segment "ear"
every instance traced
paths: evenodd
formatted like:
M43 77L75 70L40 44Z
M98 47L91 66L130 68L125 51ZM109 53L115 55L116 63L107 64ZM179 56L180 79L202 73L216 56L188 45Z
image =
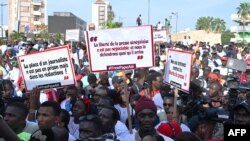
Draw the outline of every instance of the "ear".
M57 126L60 122L60 116L55 116L55 122Z

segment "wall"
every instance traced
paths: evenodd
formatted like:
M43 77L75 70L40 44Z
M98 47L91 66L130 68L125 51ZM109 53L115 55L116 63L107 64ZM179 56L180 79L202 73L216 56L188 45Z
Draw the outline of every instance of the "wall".
M188 31L184 32L174 33L170 36L172 36L172 41L174 42L178 41L182 41L184 40L184 36L190 36L193 43L195 43L195 41L202 41L209 42L211 46L212 45L218 43L222 44L221 43L221 34L219 33L213 33L211 32L209 33L203 30L198 30L196 31Z

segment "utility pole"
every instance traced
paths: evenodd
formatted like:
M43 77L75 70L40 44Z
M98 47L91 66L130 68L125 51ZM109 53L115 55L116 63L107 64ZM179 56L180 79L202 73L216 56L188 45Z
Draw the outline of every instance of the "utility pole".
M6 4L0 4L1 8L1 36L3 39L3 29L4 31L3 26L3 7L8 5Z
M177 29L178 25L178 12L172 12L172 14L176 16L176 32L177 34L177 30L178 28Z
M148 26L150 23L150 0L148 0Z

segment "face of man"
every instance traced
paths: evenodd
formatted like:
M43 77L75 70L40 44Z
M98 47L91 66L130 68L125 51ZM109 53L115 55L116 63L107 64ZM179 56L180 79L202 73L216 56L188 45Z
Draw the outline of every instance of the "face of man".
M72 111L72 115L73 114L75 118L79 118L79 117L84 115L85 111L85 106L83 102L79 100L74 104Z
M205 67L203 70L203 76L206 80L207 79L210 72L211 72L211 68L209 67Z
M56 116L54 113L54 111L52 107L40 107L40 109L38 111L38 122L39 128L43 129L44 128L49 128L55 125L56 125L56 124L59 120L59 116Z
M218 94L219 90L219 86L215 85L212 84L209 89L209 95L210 97L214 97L218 95L219 93Z
M168 115L170 107L173 107L174 103L174 99L172 98L166 98L164 101L163 105L164 107L165 113L167 113Z
M115 123L115 121L113 119L112 114L113 116L113 112L112 110L107 108L103 108L99 113L98 115L100 118L104 127L105 127L106 132L109 132L114 127Z
M148 131L152 131L154 128L154 122L156 118L156 115L153 110L149 109L145 109L141 111L136 115L138 116L136 116L139 126L140 130L147 132Z
M84 121L80 123L79 128L80 136L81 138L92 137L92 138L99 137L101 134L100 129L96 129L94 125L93 121Z
M4 114L4 119L11 129L12 129L15 133L17 129L25 125L25 118L24 116L18 108L9 106L9 108L8 106Z
M154 81L152 83L155 88L159 90L162 83L162 78L160 77L156 77L156 80L152 80Z
M67 90L66 96L71 99L69 100L73 102L76 101L77 97L77 90L72 89L68 89L70 90Z
M6 84L4 88L3 96L6 97L10 97L12 92L13 91L12 86L11 86L8 84Z
M249 125L250 123L250 113L249 113L242 107L237 108L234 112L234 123L236 124L245 125L245 124Z
M250 75L246 75L246 82L249 83L250 81Z

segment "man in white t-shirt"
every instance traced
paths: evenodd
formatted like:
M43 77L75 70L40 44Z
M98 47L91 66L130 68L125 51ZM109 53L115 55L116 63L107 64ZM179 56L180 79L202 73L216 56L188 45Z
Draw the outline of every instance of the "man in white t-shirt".
M160 20L157 24L157 29L158 31L162 30L162 26L160 22Z
M78 67L81 67L82 65L82 61L84 56L83 55L83 50L81 49L79 49L73 46L72 48L71 57L74 61L74 64L78 65Z

